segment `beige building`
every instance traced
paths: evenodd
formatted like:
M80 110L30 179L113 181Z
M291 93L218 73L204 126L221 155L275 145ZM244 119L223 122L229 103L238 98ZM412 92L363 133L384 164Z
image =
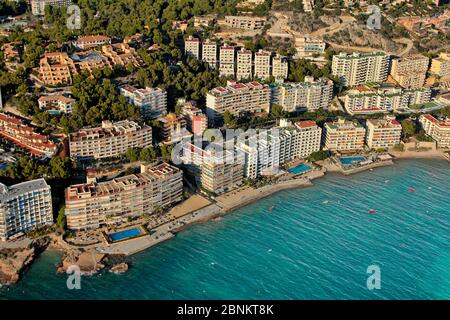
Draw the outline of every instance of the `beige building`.
M233 147L227 150L225 145L209 144L204 143L201 147L190 143L186 143L183 147L183 153L182 160L189 174L193 176L198 184L205 190L218 194L232 190L243 183L243 159L239 158L238 154Z
M185 55L189 57L193 57L199 60L200 59L201 49L201 43L200 39L190 36L185 40Z
M126 67L132 65L135 67L139 67L143 65L143 62L136 52L135 49L126 43L113 43L115 44L106 45L102 46L102 51L105 56L109 59L113 65L118 65Z
M248 30L255 30L262 29L264 26L266 22L266 18L262 17L246 16L225 16L225 24L230 27L233 28Z
M187 121L183 115L177 115L174 113L169 113L165 117L158 119L162 124L162 137L164 142L171 144L191 137L192 135L187 129Z
M102 45L111 44L111 38L106 36L100 35L91 35L87 36L79 36L75 44L76 47L82 50L86 50L95 48Z
M366 143L369 148L374 149L378 149L383 148L387 149L395 145L400 143L402 128L401 124L396 120L394 116L387 115L381 119L367 119L366 122Z
M286 58L286 57L276 54L277 55L272 58L272 76L276 79L286 79L288 76L288 62Z
M353 152L365 149L364 148L365 132L365 128L357 122L348 121L341 118L334 122L325 123L324 128L324 149L333 151L344 152Z
M206 41L202 43L202 60L208 63L211 68L216 68L217 66L217 46L216 42L208 40L206 40Z
M96 229L104 225L110 225L127 221L128 217L138 217L144 214L152 214L155 210L170 206L182 200L183 183L181 170L165 162L155 166L141 166L141 173L121 177L105 182L92 182L84 184L73 185L66 189L66 207L65 212L67 219L67 227L72 230L79 230Z
M270 77L271 73L271 52L262 50L260 50L254 54L254 77L257 78L263 79L267 79Z
M333 56L332 67L332 74L340 78L343 85L348 87L355 86L371 82L379 82L377 83L385 82L388 74L390 58L385 52L375 52L373 53L354 53L350 55L346 53L342 53Z
M439 57L432 59L432 61L430 71L431 72L441 77L445 77L450 76L450 53L446 52L442 53L440 53Z
M320 108L327 109L333 97L333 84L332 80L325 78L315 79L311 77L305 77L305 81L296 83L290 82L283 83L277 86L272 88L272 103L282 106L284 111L292 112L305 109L309 111L313 111Z
M429 114L425 114L420 116L419 120L425 133L434 139L437 143L437 148L450 149L450 121L449 117L444 120L439 120Z
M251 79L252 77L252 69L253 53L249 50L247 50L243 48L241 48L237 53L237 65L236 76L237 80L247 79Z
M77 72L73 61L66 53L60 52L56 52L52 53L45 53L39 64L39 77L41 81L48 85L72 84L72 75Z
M69 135L69 145L71 158L76 159L87 159L91 158L98 159L121 156L130 148L143 148L152 146L152 128L146 125L140 125L134 121L125 120L116 122L103 121L101 127L89 128L83 128L76 132Z
M72 113L73 104L75 103L75 99L63 95L57 94L52 95L42 96L38 99L39 108L42 110L45 110L51 113Z
M218 87L210 90L206 97L207 115L210 123L214 123L222 118L223 112L228 111L233 115L237 116L248 113L266 112L270 112L270 90L269 86L256 81L244 84L232 81L228 81L228 87Z
M235 47L233 46L227 46L225 45L220 47L219 64L219 71L221 76L232 77L236 76L235 75Z
M406 57L400 58L396 58L392 60L391 73L392 77L404 88L411 89L417 89L422 88L425 82L426 76L429 66L429 58L421 55L411 55Z

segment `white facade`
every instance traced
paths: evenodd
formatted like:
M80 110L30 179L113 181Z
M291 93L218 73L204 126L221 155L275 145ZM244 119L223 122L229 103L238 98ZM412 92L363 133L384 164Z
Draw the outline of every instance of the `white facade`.
M156 118L161 117L167 114L167 92L160 88L153 88L147 87L144 89L139 89L132 86L127 85L120 88L120 93L127 98L128 102L140 108L140 111L144 118L148 119L152 119Z

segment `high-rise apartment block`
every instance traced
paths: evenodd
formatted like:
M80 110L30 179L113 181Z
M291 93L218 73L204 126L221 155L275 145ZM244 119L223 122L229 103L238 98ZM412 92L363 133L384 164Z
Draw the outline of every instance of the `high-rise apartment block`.
M185 41L185 52L186 56L191 57L193 57L199 60L200 60L201 52L201 43L200 39L190 36Z
M217 43L213 41L207 40L202 43L202 60L208 63L208 65L212 68L216 68L217 66Z
M236 76L237 80L247 79L251 79L252 77L252 69L253 53L249 50L247 50L243 48L237 52L237 65Z
M257 78L264 79L268 79L271 75L271 52L266 51L262 50L259 50L259 51L255 53L254 60L254 77Z
M383 52L376 52L372 53L354 53L351 55L345 53L341 53L333 56L332 67L332 74L340 78L343 85L348 87L355 86L371 82L376 82L380 83L386 81L388 73L390 60L389 56Z
M378 149L382 148L386 149L400 143L402 128L401 124L393 116L387 115L381 119L367 119L366 122L366 143L369 148L374 149Z
M342 151L353 152L365 149L364 148L365 132L365 128L357 122L348 121L341 118L334 122L325 123L324 128L324 149L334 151Z
M219 71L221 76L232 77L236 76L235 75L235 47L231 46L227 46L225 45L220 47L219 64Z
M147 87L144 89L139 89L135 87L129 85L125 85L120 88L120 93L127 98L128 102L135 105L135 106L139 107L140 111L144 118L148 119L152 119L156 118L161 117L167 114L167 92L160 88L153 88Z
M450 118L446 118L445 120L439 120L429 114L425 114L420 116L419 121L421 123L422 127L426 134L433 138L437 143L437 147L446 149L450 148Z
M4 241L13 236L21 234L23 232L33 229L46 226L53 224L52 199L51 194L51 189L44 179L37 179L10 186L0 183L0 239Z
M392 60L391 73L392 77L404 88L411 89L417 89L422 88L425 82L426 76L428 70L429 64L429 58L421 55L411 55L406 57L400 58L396 58Z

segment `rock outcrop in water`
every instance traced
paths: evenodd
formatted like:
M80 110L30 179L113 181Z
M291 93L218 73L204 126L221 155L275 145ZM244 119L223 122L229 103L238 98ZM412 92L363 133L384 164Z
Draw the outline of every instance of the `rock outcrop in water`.
M129 267L127 263L121 263L113 266L112 267L110 270L110 272L112 272L118 274L127 272Z
M16 283L20 278L21 273L27 266L31 264L35 255L35 251L34 246L30 248L8 249L4 249L0 250L0 284L4 285L8 285Z

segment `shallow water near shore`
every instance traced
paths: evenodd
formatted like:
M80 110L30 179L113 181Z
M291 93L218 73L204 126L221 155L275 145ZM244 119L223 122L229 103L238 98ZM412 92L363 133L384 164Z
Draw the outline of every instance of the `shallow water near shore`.
M216 221L190 227L170 240L129 258L131 268L126 274L117 275L104 271L91 277L82 277L80 290L68 290L66 284L67 276L56 273L55 264L59 261L60 253L53 251L44 252L18 284L8 288L0 288L0 299L450 299L450 205L449 201L450 179L450 164L444 160L402 160L392 166L380 168L347 177L337 174L328 174L325 178L314 180L314 187L283 191L238 210ZM379 266L381 273L381 290L367 290L367 268L371 265Z

